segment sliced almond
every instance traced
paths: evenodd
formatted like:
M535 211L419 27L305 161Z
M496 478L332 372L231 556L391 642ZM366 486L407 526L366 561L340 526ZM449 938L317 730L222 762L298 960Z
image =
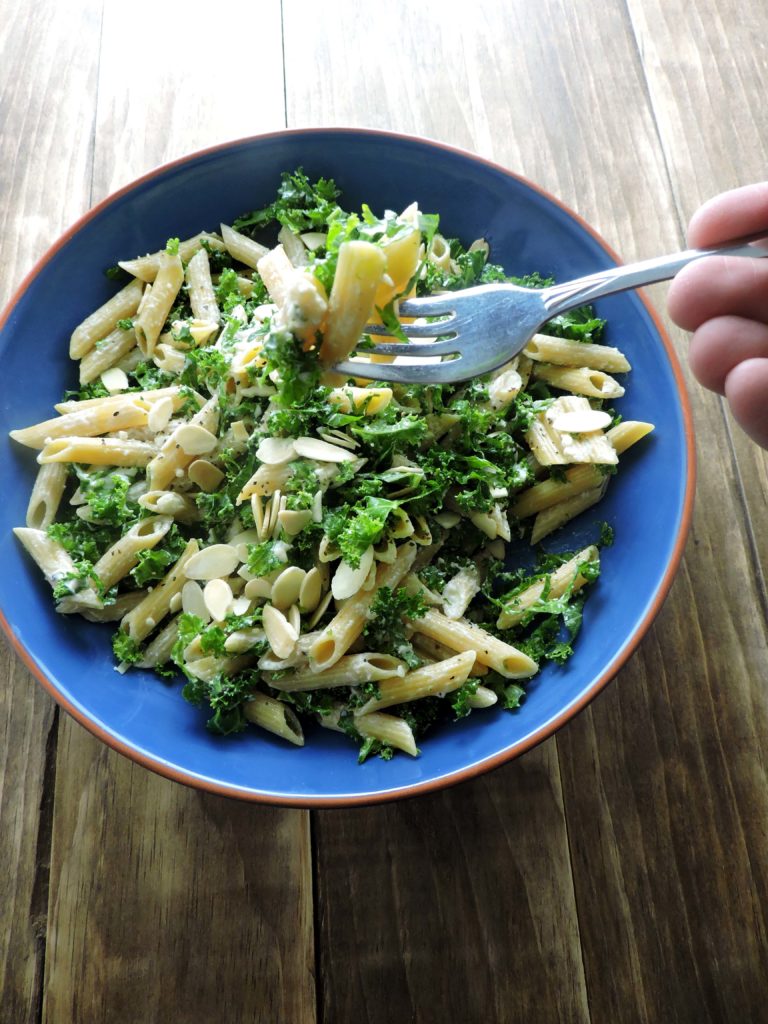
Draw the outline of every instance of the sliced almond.
M174 615L182 609L182 597L181 592L177 591L171 598L169 604L169 612Z
M287 616L289 624L296 630L297 634L300 632L301 626L301 618L298 606L294 603L288 610Z
M230 586L224 579L217 578L208 581L203 590L204 601L213 620L222 621L226 616L233 601L233 594Z
M306 575L305 571L297 566L290 566L281 572L272 585L271 600L272 604L281 611L288 608L298 600L302 584Z
M300 611L305 613L314 611L317 607L320 601L322 594L322 575L317 567L313 567L305 576L302 581L298 599Z
M211 617L205 601L202 587L195 581L190 580L183 585L181 592L182 609L185 613L194 615L200 618L207 623Z
M319 431L319 436L324 440L331 444L335 444L348 449L355 449L359 447L359 442L340 431L334 429L330 429L326 431Z
M125 390L129 387L129 382L125 371L118 367L111 367L100 374L100 379L107 391L111 394L115 394Z
M208 580L228 576L233 572L240 562L237 550L232 545L224 544L217 544L204 548L192 556L183 568L188 579L197 580Z
M271 604L266 604L263 610L263 624L267 640L274 654L281 659L285 659L291 656L296 646L298 638L298 631L290 624L285 615Z
M308 250L313 251L326 245L327 236L326 233L320 232L307 232L300 235L300 237L305 246Z
M375 586L377 575L377 569L375 564L372 564L361 589L366 592L373 590Z
M256 451L256 457L263 463L270 465L283 465L293 460L296 455L293 438L267 437L260 443Z
M244 592L244 596L251 600L260 599L267 599L271 598L272 584L267 578L259 577L248 581L245 585Z
M250 499L252 512L260 541L265 538L266 534L264 526L264 503L261 494L253 493Z
M330 590L324 595L324 597L310 618L308 625L309 629L314 629L315 625L318 623L325 613L331 601L333 596Z
M559 432L576 433L589 433L604 429L610 425L612 418L607 412L597 410L579 411L559 413L551 420L552 427Z
M306 437L300 437L294 441L294 448L297 454L308 459L324 462L337 463L356 460L356 456L351 452L337 445L329 443L318 438Z
M448 510L444 510L437 514L435 518L439 525L446 529L451 529L459 523L461 518L459 514Z
M313 517L312 510L291 510L283 509L278 514L278 521L283 530L290 536L296 536L311 522Z
M243 593L242 595L234 599L231 608L231 615L240 616L247 614L249 611L252 603L250 598Z
M212 493L217 489L225 478L225 474L219 468L209 461L204 459L197 459L191 463L187 471L189 479L206 493ZM151 418L152 412L149 413Z
M217 437L208 430L198 424L189 423L181 425L176 432L176 440L187 455L199 455L209 453L215 449L217 444Z
M147 425L150 431L156 433L165 429L171 418L173 411L173 401L171 397L167 396L152 404L148 414Z
M319 490L314 493L312 504L312 521L318 523L322 522L322 502L323 494L322 490Z
M372 567L374 558L374 550L371 544L361 556L358 566L354 567L343 558L339 564L332 580L331 591L335 600L343 600L350 597L359 592L365 582Z

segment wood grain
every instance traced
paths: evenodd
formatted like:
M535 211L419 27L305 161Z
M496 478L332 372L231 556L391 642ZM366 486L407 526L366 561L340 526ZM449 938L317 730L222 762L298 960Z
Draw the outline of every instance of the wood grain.
M51 885L51 911L46 962L45 1021L165 1022L192 1024L210 1020L264 1022L314 1020L311 864L307 815L303 812L258 807L189 790L147 772L114 753L75 725L61 730Z
M42 1014L45 1021L195 1021L214 1018L261 1021L314 1019L312 900L308 816L298 812L264 811L215 797L205 797L139 769L101 746L69 718L61 722L57 762L59 780L53 813L53 851ZM177 7L138 3L127 17L124 9L108 4L87 64L93 76L88 88L75 89L66 106L90 114L95 134L75 216L95 200L158 163L235 134L276 127L283 119L279 6L272 2L259 11L258 25L267 58L261 67L276 78L278 87L244 115L232 96L252 88L252 69L244 62L222 89L211 89L211 78L232 40L228 19L208 19L208 8L198 3L186 5L181 18ZM175 57L198 52L197 70L179 80ZM256 28L256 13L241 3L229 8L231 15ZM126 74L136 54L142 74Z
M0 263L0 306L4 304L36 259L87 203L94 123L79 110L80 96L95 93L95 66L87 54L98 53L101 3L82 3L74 13L59 6L4 2L0 16L0 228L3 240L3 257ZM0 1020L21 1024L39 1020L45 952L48 888L57 721L54 706L2 638L0 642L0 974Z

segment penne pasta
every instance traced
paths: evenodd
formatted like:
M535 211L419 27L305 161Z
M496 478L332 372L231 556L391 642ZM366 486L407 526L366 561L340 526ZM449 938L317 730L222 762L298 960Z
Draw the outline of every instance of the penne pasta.
M467 650L448 659L424 666L401 677L395 677L381 680L378 685L379 696L371 699L358 710L355 715L363 715L398 704L451 692L459 688L470 675L476 656L474 650Z
M152 356L166 320L184 280L184 273L180 255L165 252L160 258L158 270L153 283L150 287L149 293L145 296L138 314L134 321L134 326L138 347L146 358Z
M97 342L109 336L116 329L119 320L134 316L139 307L143 292L142 282L132 281L75 328L70 339L69 354L72 359L80 359L93 349Z
M54 520L62 498L68 475L68 469L66 463L50 463L40 467L37 473L28 505L26 517L26 525L31 528L44 531Z
M443 644L454 651L474 651L479 661L506 678L515 679L530 678L538 669L538 665L527 655L482 629L464 620L455 621L450 619L433 609L429 609L422 617L413 620L411 624L416 632L421 633Z

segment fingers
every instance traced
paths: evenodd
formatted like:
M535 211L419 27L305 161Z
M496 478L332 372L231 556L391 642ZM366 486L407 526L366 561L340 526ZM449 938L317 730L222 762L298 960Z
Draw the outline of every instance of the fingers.
M768 325L734 316L723 316L708 321L696 330L690 343L689 358L692 371L700 384L720 394L726 394L726 378L737 365L745 360L768 359ZM764 399L768 407L768 391Z
M746 258L717 256L700 260L684 268L673 281L668 294L668 309L673 320L685 330L694 331L711 318L731 315L768 323L768 259L756 260Z
M721 194L708 201L694 214L689 225L688 237L689 244L694 247L704 247L734 238L752 234L765 228L768 236L768 182L762 182L735 189Z
M768 405L765 400L768 395L768 358L752 358L741 362L730 371L725 382L725 392L735 419L746 433L761 446L768 449Z

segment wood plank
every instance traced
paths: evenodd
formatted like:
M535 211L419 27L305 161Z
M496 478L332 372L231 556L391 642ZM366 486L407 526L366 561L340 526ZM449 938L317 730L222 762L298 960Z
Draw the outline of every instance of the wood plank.
M682 223L686 225L696 207L721 191L765 179L768 162L768 116L761 86L768 73L768 57L761 41L768 29L768 11L763 4L738 5L735 1L698 0L679 11L659 0L630 0L628 5L648 81L649 92ZM763 574L762 588L765 595L764 573L768 570L768 532L763 525L768 494L768 454L750 441L728 415L739 472L738 477L750 519L757 571ZM717 71L713 74L712 57L716 55Z
M610 976L610 985L590 986L590 1004L596 1020L628 1015L636 1020L764 1021L764 979L768 956L765 744L768 726L763 690L766 644L761 598L768 543L764 526L766 457L735 429L732 437L739 467L729 458L729 431L723 428L720 403L692 383L691 393L701 434L698 505L686 568L644 650L651 664L645 681L636 658L610 693L561 736L564 780L588 979ZM756 86L759 51L752 43L766 30L766 13L763 7L703 2L676 7L649 0L630 0L629 6L678 211L684 224L699 203L721 189L764 177L766 114ZM592 883L596 862L604 879L600 891ZM739 495L743 488L748 515L744 516ZM683 352L688 339L674 332Z
M47 1021L152 1021L197 1022L201 1020L314 1021L311 864L307 813L259 808L186 789L147 772L104 747L69 719L62 723L57 765L51 896L44 1013ZM160 163L225 138L282 125L283 111L279 4L231 4L222 18L196 0L183 8L141 1L127 12L111 4L105 10L101 52L93 200ZM268 74L275 86L253 103L254 75L250 61L231 61L234 24L245 38L258 36L264 56L259 73ZM137 72L126 89L126 67L135 61Z
M583 975L555 744L550 741L517 762L481 779L439 794L385 806L315 814L319 920L319 992L322 1021L358 1021L362 1024L396 1021L586 1021L590 1020Z
M76 726L61 729L51 888L52 903L47 955L45 1021L144 1021L195 1024L209 1020L262 1022L314 1020L311 865L307 813L255 806L188 790L131 764Z
M6 0L0 22L0 108L3 112L0 136L0 228L3 239L3 258L0 262L0 305L4 305L31 266L87 202L93 137L92 110L81 98L95 93L95 70L82 56L82 50L98 51L101 2L82 3L74 13L53 2L31 4ZM39 1020L44 965L57 719L55 707L3 638L0 642L0 865L0 1020L23 1024Z
M582 967L556 749L550 742L521 761L477 782L435 796L384 808L315 815L318 892L321 1014L323 1021L458 1020L588 1021L589 1015ZM301 3L284 5L288 124L360 124L420 132L482 152L508 164L518 163L521 152L510 132L490 130L496 116L505 116L499 99L508 69L507 53L512 30L506 5L476 4L470 22L459 8L429 1L393 17L391 8L370 7L361 21L352 2L337 3L306 33ZM348 25L355 21L355 40L350 47ZM381 63L369 60L370 54L382 55Z

